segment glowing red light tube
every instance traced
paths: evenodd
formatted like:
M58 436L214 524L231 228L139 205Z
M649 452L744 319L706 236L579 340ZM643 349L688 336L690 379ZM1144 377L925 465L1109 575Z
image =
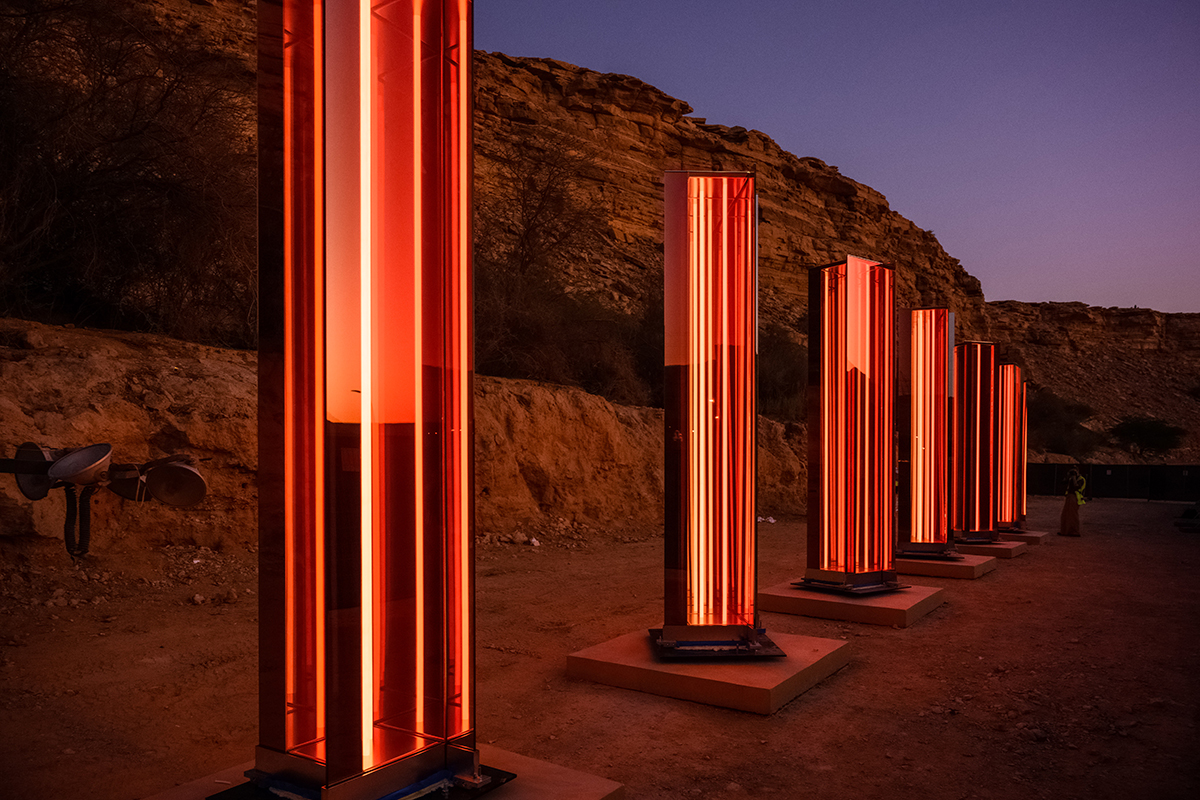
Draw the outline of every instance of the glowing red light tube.
M260 514L261 648L259 776L320 788L326 800L374 798L411 784L476 771L473 676L471 191L472 185L471 0L348 1L260 0Z
M997 372L996 395L996 473L995 477L996 525L999 529L1015 529L1020 527L1024 516L1026 457L1025 430L1025 396L1020 367L1012 364L1000 364Z
M665 639L675 635L666 629L686 625L693 629L677 635L697 640L742 636L755 629L756 554L755 515L757 286L756 203L753 175L743 173L668 172L665 179L665 357L666 517Z
M904 552L928 554L953 552L949 528L949 469L951 404L953 393L954 314L944 307L901 311L898 315L897 331L899 344L897 397L898 461L898 511L897 524L899 548Z
M1022 381L1020 387L1019 410L1019 429L1020 441L1018 447L1020 463L1018 471L1019 480L1018 495L1020 506L1019 514L1022 528L1027 514L1027 505L1028 491L1027 487L1028 469L1028 386L1026 381Z
M808 566L803 583L852 590L894 584L894 367L894 271L891 266L851 256L844 262L809 270L809 499Z
M996 371L995 347L992 343L968 342L955 347L955 420L952 499L952 526L959 540L994 540L998 535L995 530L995 395L994 386Z

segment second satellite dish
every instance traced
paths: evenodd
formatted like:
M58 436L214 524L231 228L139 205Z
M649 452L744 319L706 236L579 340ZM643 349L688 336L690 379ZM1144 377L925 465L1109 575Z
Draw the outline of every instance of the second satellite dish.
M82 485L93 484L107 479L107 470L111 460L112 448L110 444L94 444L70 452L55 461L48 470L48 477L56 482L60 481Z

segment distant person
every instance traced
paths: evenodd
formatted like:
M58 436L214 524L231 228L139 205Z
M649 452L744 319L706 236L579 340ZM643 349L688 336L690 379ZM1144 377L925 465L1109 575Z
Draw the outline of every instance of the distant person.
M1067 474L1063 509L1061 514L1059 535L1080 537L1079 507L1084 504L1084 490L1087 482L1076 468L1071 468Z

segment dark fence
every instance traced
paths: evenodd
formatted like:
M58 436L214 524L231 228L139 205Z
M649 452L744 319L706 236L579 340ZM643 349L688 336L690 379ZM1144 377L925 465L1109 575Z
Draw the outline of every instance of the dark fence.
M1088 497L1200 502L1200 465L1107 465L1083 464L1076 467L1087 481L1085 492ZM1028 467L1028 493L1034 495L1061 495L1065 490L1066 476L1073 464L1038 464L1030 463Z

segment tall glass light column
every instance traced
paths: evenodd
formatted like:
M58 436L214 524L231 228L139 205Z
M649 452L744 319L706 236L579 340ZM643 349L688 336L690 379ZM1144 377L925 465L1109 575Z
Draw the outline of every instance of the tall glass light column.
M955 383L956 389L952 500L953 517L952 524L957 539L966 542L985 542L997 540L998 534L995 529L995 393L996 361L994 344L985 342L965 342L955 347Z
M954 392L954 314L945 308L922 308L898 312L897 426L898 430L897 512L898 552L907 557L956 557L949 528L950 484L949 461Z
M365 800L444 786L481 784L474 728L471 249L472 127L472 12L470 0L259 0L260 149L260 738L254 777L264 784L295 787L329 800Z
M665 179L665 572L664 627L650 632L661 656L678 657L713 655L782 655L758 626L756 607L756 481L757 211L754 176L748 173L667 172Z
M809 270L809 362L808 419L809 425L807 570L799 585L805 588L860 593L890 591L901 587L895 582L894 559L895 444L894 271L891 266L851 256L843 262Z
M1022 379L1020 367L1013 364L1000 364L997 371L996 398L996 480L995 496L996 504L995 524L999 530L1016 530L1023 527L1025 512L1027 447L1026 442L1027 431L1025 383Z

